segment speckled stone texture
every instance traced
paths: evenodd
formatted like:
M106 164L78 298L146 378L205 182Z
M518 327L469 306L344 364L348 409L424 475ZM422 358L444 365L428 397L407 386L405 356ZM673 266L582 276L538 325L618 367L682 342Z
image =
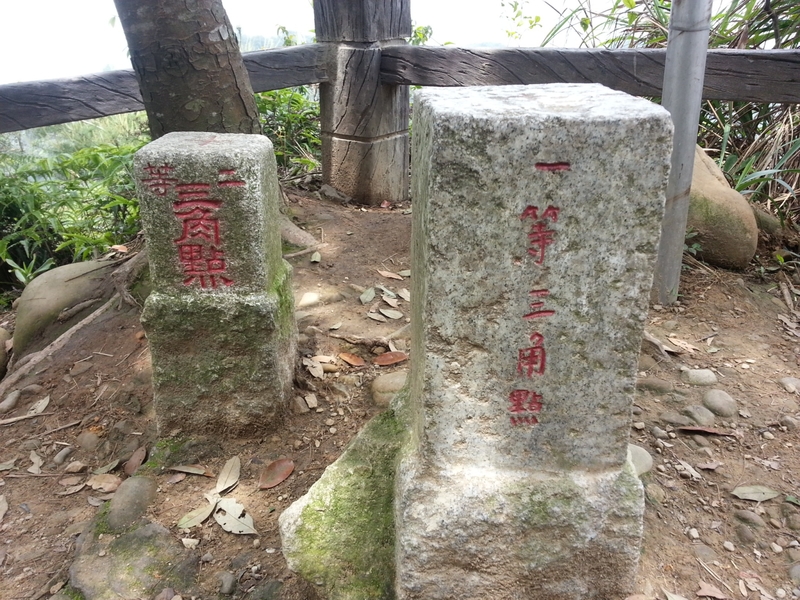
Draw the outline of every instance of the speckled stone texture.
M161 433L259 435L274 428L288 405L296 343L290 275L291 267L282 259L278 217L279 192L273 147L267 138L255 135L200 133L170 133L140 150L135 157L135 170L154 290L146 301L142 319L148 335L152 357L156 414Z
M412 183L414 203L413 263L414 289L410 414L413 436L402 452L396 486L397 590L399 599L473 598L559 600L623 598L633 584L641 539L643 492L626 457L637 360L652 279L670 158L672 126L667 112L655 104L595 85L556 84L539 86L427 90L415 96Z

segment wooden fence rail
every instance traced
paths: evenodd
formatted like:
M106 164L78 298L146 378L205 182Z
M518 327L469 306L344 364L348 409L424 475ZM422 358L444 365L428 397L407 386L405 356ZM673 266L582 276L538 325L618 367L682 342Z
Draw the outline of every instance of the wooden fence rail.
M443 47L388 46L380 51L380 83L395 85L452 86L595 82L636 96L661 96L665 50L537 49L471 49ZM141 97L133 70L121 70L76 78L0 85L0 133L142 110ZM708 53L704 94L705 99L745 101L764 103L800 103L800 50L713 50ZM325 43L247 53L243 55L255 91L259 92L328 81L328 48Z

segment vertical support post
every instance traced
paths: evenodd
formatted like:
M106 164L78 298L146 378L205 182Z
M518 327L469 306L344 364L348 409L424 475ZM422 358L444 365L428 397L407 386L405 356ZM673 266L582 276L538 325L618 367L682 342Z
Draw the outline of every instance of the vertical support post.
M381 48L387 45L404 44L411 33L410 0L315 0L314 7L317 42L330 44L328 71L330 81L320 86L323 180L359 203L373 205L403 201L408 198L409 176L409 87L380 84L380 66Z
M711 0L675 0L672 4L663 89L662 104L669 112L674 124L674 138L671 162L671 168L666 195L666 204L658 253L652 297L662 304L670 304L677 300L690 196L694 158L702 96L712 4Z

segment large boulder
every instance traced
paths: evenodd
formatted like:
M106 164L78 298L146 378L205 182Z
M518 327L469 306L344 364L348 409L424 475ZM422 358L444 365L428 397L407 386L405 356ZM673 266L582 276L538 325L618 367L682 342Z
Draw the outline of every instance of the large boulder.
M105 261L90 261L66 265L47 271L32 281L24 290L19 302L14 335L14 352L16 360L31 352L42 349L77 322L101 306L104 300L110 297L114 289L110 276L117 264Z
M753 211L745 197L730 187L723 173L712 159L707 156L701 148L696 147L687 230L698 233L690 242L699 244L698 257L715 266L733 269L745 269L755 254L758 238L758 227Z

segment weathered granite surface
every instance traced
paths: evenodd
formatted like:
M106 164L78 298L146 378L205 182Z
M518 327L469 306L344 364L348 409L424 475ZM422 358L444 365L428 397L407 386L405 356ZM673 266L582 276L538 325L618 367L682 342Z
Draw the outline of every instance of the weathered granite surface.
M155 404L160 431L165 434L178 432L241 435L261 435L275 427L288 404L296 346L289 264L282 260L278 215L279 192L274 154L268 138L252 135L201 133L170 133L139 151L134 162L154 289L146 301L142 321L148 335L152 355Z
M397 590L399 598L535 598L545 600L623 597L633 583L641 537L642 489L626 459L636 366L660 228L671 145L671 121L658 105L595 85L560 85L428 90L416 95L412 181L414 203L412 357L410 383L412 438L402 451L396 494Z

